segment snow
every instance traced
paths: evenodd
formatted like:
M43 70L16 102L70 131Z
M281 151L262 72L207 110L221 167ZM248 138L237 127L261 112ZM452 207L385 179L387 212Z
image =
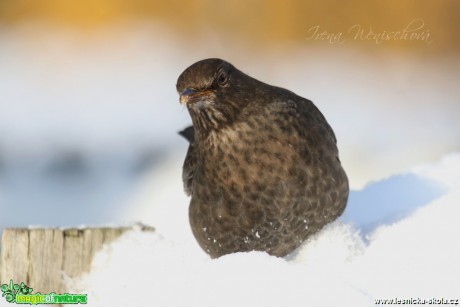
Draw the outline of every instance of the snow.
M460 153L453 153L433 164L416 167L408 173L395 175L379 182L370 183L360 191L353 191L344 217L327 226L319 233L305 242L299 250L283 259L261 252L237 253L212 260L200 250L190 233L186 219L187 208L180 202L169 201L160 205L157 201L166 200L177 191L169 190L150 201L150 210L140 204L136 207L144 213L145 221L153 222L158 231L152 233L136 230L130 231L98 253L93 261L91 273L68 283L73 292L88 293L91 306L374 306L374 299L409 298L434 299L456 299L460 298L460 264L459 218L460 190ZM181 175L176 169L165 166L164 172L158 171L158 180L168 174L172 177Z

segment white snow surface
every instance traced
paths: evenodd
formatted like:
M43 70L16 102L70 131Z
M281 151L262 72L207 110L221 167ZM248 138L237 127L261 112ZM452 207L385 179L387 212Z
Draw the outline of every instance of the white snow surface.
M343 217L326 227L319 233L305 242L299 250L285 258L277 258L262 252L238 253L212 260L202 252L192 237L187 220L187 201L178 187L163 191L160 195L148 195L148 187L168 176L180 176L178 162L163 166L164 170L156 170L158 175L146 183L142 200L132 200L134 211L130 217L140 216L157 228L155 232L130 231L111 244L104 247L94 258L91 273L68 283L70 290L76 293L87 293L90 306L375 306L375 299L456 299L460 298L460 239L459 207L460 201L460 153L454 153L433 164L417 167L407 173L369 184L359 191L352 191L347 209Z

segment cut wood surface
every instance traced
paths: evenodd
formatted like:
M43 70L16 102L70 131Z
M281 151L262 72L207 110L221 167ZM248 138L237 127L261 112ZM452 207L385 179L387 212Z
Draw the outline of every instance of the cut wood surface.
M104 245L111 242L132 227L123 227L117 228L103 227L101 228L85 228L81 229L75 228L68 229L50 228L29 229L25 228L8 228L3 230L0 263L0 284L8 284L11 279L16 283L24 282L28 286L34 289L34 293L66 293L64 275L73 278L89 271L93 257ZM141 226L142 231L153 231L153 227Z

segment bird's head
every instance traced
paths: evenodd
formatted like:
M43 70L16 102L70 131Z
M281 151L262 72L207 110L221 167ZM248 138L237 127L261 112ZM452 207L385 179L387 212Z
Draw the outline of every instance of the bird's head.
M249 86L253 79L239 71L231 64L223 60L214 58L212 59L206 59L195 63L189 67L179 76L176 87L180 97L180 103L186 105L192 118L193 124L196 132L203 135L207 135L211 130L218 130L234 122L243 108L247 105L250 100L247 96Z

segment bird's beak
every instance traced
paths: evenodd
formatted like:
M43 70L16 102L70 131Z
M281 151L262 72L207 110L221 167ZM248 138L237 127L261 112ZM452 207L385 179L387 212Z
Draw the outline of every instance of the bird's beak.
M181 93L180 94L180 103L183 105L188 105L193 104L199 101L202 101L210 97L214 94L212 91L208 90L199 91L194 89L187 88Z
M197 91L193 89L187 88L181 93L180 94L180 102L182 105L186 105L192 96L197 93Z

